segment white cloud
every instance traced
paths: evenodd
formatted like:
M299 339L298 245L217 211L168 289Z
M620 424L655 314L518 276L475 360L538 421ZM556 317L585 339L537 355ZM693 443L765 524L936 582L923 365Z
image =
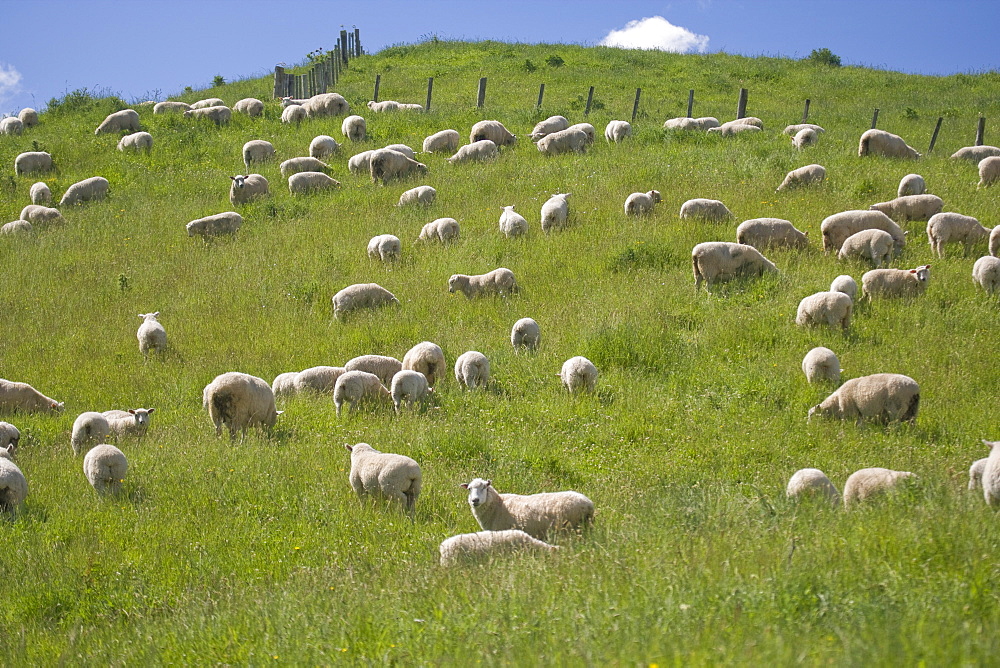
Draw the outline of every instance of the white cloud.
M693 51L706 52L709 40L709 36L696 34L680 26L674 25L661 16L654 16L628 22L623 29L610 31L598 44L604 46L634 49L653 49L681 53Z
M8 100L21 91L20 83L22 79L22 76L13 65L6 65L0 62L0 105L5 104Z

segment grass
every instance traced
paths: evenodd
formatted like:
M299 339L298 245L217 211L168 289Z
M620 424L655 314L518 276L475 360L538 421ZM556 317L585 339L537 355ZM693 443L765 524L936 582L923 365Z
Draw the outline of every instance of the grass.
M242 208L245 225L236 237L209 244L185 236L185 222L228 209L229 176L243 171L239 147L254 137L272 141L282 159L304 154L315 134L339 136L340 119L316 119L288 128L271 101L262 120L235 116L227 128L139 111L156 144L150 156L117 153L117 137L92 135L104 115L125 105L118 99L68 95L22 136L0 140L0 215L15 220L35 178L11 176L14 156L35 147L52 152L60 171L44 178L57 198L79 179L102 174L112 183L109 200L65 210L66 223L0 242L1 376L27 382L67 405L65 415L8 416L23 432L19 463L31 486L26 508L0 526L0 664L332 663L578 665L765 663L984 664L997 654L1000 528L979 494L965 492L965 472L996 433L998 307L969 280L976 254L931 258L923 223L908 223L909 244L896 266L933 265L930 288L920 300L858 306L850 332L796 328L795 306L839 274L865 271L820 253L819 224L829 214L893 198L901 176L918 171L950 209L995 225L999 190L976 190L976 169L946 157L972 141L978 114L997 117L996 72L936 78L769 58L681 55L569 46L430 41L358 58L337 88L360 111L379 73L382 99L423 102L427 77L436 77L430 114L366 115L371 139L331 160L340 191L293 200L275 163L262 166L274 198ZM422 339L441 344L449 362L468 349L488 355L496 382L489 392L464 393L447 377L428 410L398 417L374 411L337 419L331 400L312 396L289 399L271 437L252 432L243 443L218 439L201 405L201 390L217 374L235 369L263 377L376 352L397 356ZM492 478L499 491L581 490L597 503L597 525L585 537L557 536L562 552L448 570L436 566L439 541L477 528L459 484L477 476ZM831 388L807 386L799 362L817 344L836 350L849 378L887 370L913 376L922 386L917 424L883 427L804 419ZM345 169L352 152L400 141L418 148L425 136L450 126L463 134L481 118L498 118L523 139L492 164L453 166L431 154L426 178L379 187ZM734 240L737 221L761 216L786 217L813 239L809 250L767 252L782 274L695 293L688 254L698 241ZM68 447L72 420L82 411L141 406L157 408L148 437L120 444L131 464L121 498L97 498ZM349 489L347 442L413 456L424 468L424 487L413 522L391 507L362 508ZM819 467L841 488L850 472L870 465L915 471L917 485L851 513L784 500L784 485L796 468ZM591 124L629 117L636 87L644 89L632 141L610 146L599 140L587 155L545 158L524 139L536 121L557 112L579 122L589 85L596 88ZM739 87L750 89L749 113L765 120L764 134L732 138L662 132L663 119L685 114L688 88L696 89L695 114L732 118ZM880 125L924 151L938 115L946 118L934 153L915 163L855 155L876 106ZM403 306L334 321L329 298L345 285L372 280L395 292ZM483 272L511 267L523 289L513 298L470 301L446 291L450 274ZM601 370L596 396L568 397L554 378L564 360L581 353ZM157 310L169 335L168 353L144 363L136 345L137 314ZM732 225L679 221L680 204L692 197L721 198L738 218ZM818 146L797 153L779 128L799 120L804 98L812 99L810 120L828 128ZM539 206L554 192L571 192L571 226L547 237L538 228ZM412 244L424 222L446 215L459 220L463 238L451 247ZM543 347L531 356L510 350L509 327L523 315L541 323ZM368 261L366 241L383 232L403 239L403 262L390 269ZM827 166L825 185L775 194L786 171L814 161ZM270 99L268 76L179 96ZM621 209L627 194L654 188L664 195L651 218L626 220ZM508 242L496 230L501 206L513 203L532 226L527 238ZM400 192L423 182L436 187L439 199L426 210L394 208ZM473 108L479 76L489 77L486 108ZM534 110L539 83L547 84L543 109Z

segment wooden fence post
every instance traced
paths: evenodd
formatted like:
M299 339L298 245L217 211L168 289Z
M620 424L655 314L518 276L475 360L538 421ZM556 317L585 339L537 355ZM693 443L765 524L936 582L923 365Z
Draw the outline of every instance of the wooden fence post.
M589 116L591 108L593 98L594 90L594 86L591 86L589 90L585 111L585 116Z
M975 142L974 146L982 146L984 143L985 117L981 115L979 116Z
M427 94L425 108L425 112L429 112L431 107L432 94L433 84L433 77L429 77L427 87Z
M690 88L689 93L687 111L687 117L692 118L694 99L695 90Z
M928 150L928 153L932 152L938 136L939 131L942 125L943 117L939 117L934 130L932 136Z
M738 106L736 118L739 119L746 117L746 111L748 92L746 88L741 88L739 93Z
M879 111L879 109L875 107L874 111L871 124L871 129L875 129L876 128Z
M631 120L634 124L636 118L639 105L640 102L641 88L637 88L636 91L632 113Z
M481 77L479 81L478 93L477 100L477 108L482 108L484 104L485 100L487 80L487 77Z
M545 88L545 84L541 83L539 88L538 101L537 99L536 109L540 109L542 105L544 94Z
M346 69L348 61L348 45L347 30L340 30L340 37L338 41L341 61L342 69Z
M805 123L807 122L808 118L810 103L810 99L806 98L804 106L804 110L802 118L802 122Z
M274 69L274 98L284 97L284 83L285 79L284 72L284 67L276 65Z
M378 73L375 80L373 98L374 103L379 101L380 75Z
M363 52L361 45L360 38L360 32L358 28L354 28L354 34L355 56L361 56Z

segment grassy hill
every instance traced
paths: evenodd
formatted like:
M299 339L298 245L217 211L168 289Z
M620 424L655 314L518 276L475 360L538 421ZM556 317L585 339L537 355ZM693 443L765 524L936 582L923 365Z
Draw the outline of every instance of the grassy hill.
M264 118L237 116L224 128L136 108L156 144L149 156L118 153L117 138L92 131L122 100L69 94L20 137L0 137L0 219L15 221L36 178L13 176L14 156L29 149L51 151L60 171L44 178L57 198L77 180L100 174L112 183L108 200L64 210L66 224L38 229L30 238L0 237L0 377L28 382L67 405L64 415L7 415L24 433L18 461L31 486L24 511L0 527L0 662L6 665L276 663L592 665L990 663L998 650L1000 526L980 494L965 491L969 463L987 454L979 439L997 439L1000 309L971 283L971 265L985 250L932 259L922 222L908 223L908 246L894 266L934 265L928 293L914 301L859 305L850 332L795 327L796 304L844 272L859 280L866 268L821 253L819 225L827 215L893 198L901 176L917 171L950 209L996 226L1000 189L976 190L976 167L947 157L973 140L977 115L998 118L997 73L930 77L778 59L666 54L568 46L435 42L390 48L354 61L337 88L368 121L369 141L343 146L330 171L343 185L336 193L293 199L275 161L257 170L270 180L273 198L240 209L246 222L236 237L207 244L184 233L190 219L229 210L229 176L244 172L240 148L248 139L269 139L282 159L305 154L314 135L340 136L340 117L282 126L268 76L176 97L267 100ZM337 418L329 397L293 397L270 437L253 432L242 443L217 438L201 403L202 388L221 372L237 370L265 378L375 352L396 357L423 339L441 344L450 365L466 350L480 350L492 361L494 384L487 392L464 392L447 376L427 410L399 417L374 410ZM597 524L584 536L556 536L561 552L448 570L437 566L437 545L449 535L478 530L459 484L481 475L502 492L580 490L597 503ZM808 385L799 367L804 353L819 344L837 351L848 378L879 372L907 373L922 385L921 411L915 425L864 426L805 417L833 388ZM450 166L443 155L426 155L427 177L379 186L346 170L356 151L402 142L418 149L425 135L498 118L522 138L493 163ZM762 215L789 219L813 239L807 251L768 251L781 275L695 293L690 248L705 240L734 241L737 222ZM121 498L98 498L68 445L72 421L82 411L155 406L149 436L120 444L131 465ZM413 522L392 507L361 507L348 485L348 442L415 457L423 466L424 486ZM821 467L840 488L852 471L873 465L916 472L919 481L902 492L852 512L785 501L784 484L799 467ZM526 139L535 122L556 113L579 123L589 86L596 88L592 125L629 117L636 87L644 89L633 138L617 146L599 140L586 155L542 156ZM695 114L732 119L739 87L750 89L748 113L765 121L763 134L733 137L663 133L663 120L686 113L687 89L696 89ZM879 125L924 152L938 116L946 117L935 152L917 162L857 157L857 139L880 107ZM502 266L512 268L523 290L516 298L469 301L446 290L452 273L480 273ZM339 288L376 281L401 298L402 306L334 321L330 299ZM589 357L601 371L596 396L569 397L553 374L574 354ZM171 344L167 354L144 362L136 343L137 314L159 310ZM375 74L382 74L381 98L422 103L428 76L436 77L431 113L366 114ZM694 196L722 199L737 217L731 225L680 221L680 204ZM798 153L780 129L800 120L803 99L812 99L810 120L827 128L818 146ZM545 237L538 226L540 205L555 192L571 192L571 226ZM413 244L423 223L446 215L460 221L462 240L448 247ZM775 194L786 171L811 162L826 165L829 179L821 186ZM524 315L540 322L544 344L536 354L513 353L509 327ZM366 243L381 232L403 239L403 261L391 269L367 260ZM629 193L656 188L664 198L648 219L626 219L621 206ZM496 229L501 206L511 204L532 224L527 238L506 241ZM427 209L396 209L399 193L424 182L438 189L437 201ZM485 109L474 108L480 76L490 78ZM547 84L542 110L534 109L539 83Z

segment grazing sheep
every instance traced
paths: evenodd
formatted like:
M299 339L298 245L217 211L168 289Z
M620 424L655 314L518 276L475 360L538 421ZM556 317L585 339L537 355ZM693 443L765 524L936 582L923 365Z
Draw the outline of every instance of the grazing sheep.
M23 133L23 123L18 117L7 117L0 120L0 135L19 136Z
M416 173L425 174L428 170L426 165L415 160L396 150L386 148L374 151L369 160L371 178L374 183L380 180L385 184L394 179L401 179Z
M470 144L483 140L490 140L497 146L513 145L516 141L516 136L509 132L501 122L493 120L484 120L474 124L470 132Z
M66 190L60 201L60 206L68 206L79 203L89 201L101 201L106 197L109 186L107 179L96 175L73 184Z
M368 258L380 260L385 263L393 262L399 260L401 252L401 243L397 236L389 234L384 234L373 237L369 242L367 248Z
M906 421L915 422L919 406L920 390L916 381L905 375L889 373L879 373L848 380L819 404L810 409L808 415L810 419L816 414L845 420L854 418L859 425L865 419L871 419L882 422L897 421Z
M660 192L656 190L652 190L644 193L639 192L630 194L627 198L624 205L625 214L637 216L651 213L654 207L654 205L662 201Z
M340 146L335 139L327 135L318 135L310 142L309 151L309 156L314 158L321 159L327 158L339 152Z
M122 137L117 146L118 150L123 152L127 150L150 152L153 145L153 137L147 132L136 132Z
M576 356L564 361L560 373L556 374L561 380L567 391L572 394L583 392L594 392L598 375L598 371L595 365L588 359L582 356Z
M283 161L280 165L280 170L282 177L287 178L294 174L302 172L326 172L329 167L327 164L313 157L296 157Z
M109 114L95 130L94 134L111 133L127 130L134 132L140 131L139 117L138 113L131 109L127 109Z
M850 236L865 229L880 229L887 232L892 236L897 255L902 251L906 243L904 231L887 215L881 211L867 210L850 210L833 214L824 219L821 224L821 232L823 239L823 249L825 253L833 250L839 252L845 240Z
M46 172L52 170L54 167L53 159L49 153L40 151L22 152L15 159L15 175L26 175L34 173Z
M292 105L296 105L300 106L305 104L310 98L294 98L289 96L287 97L280 97L282 108L286 108Z
M479 161L485 161L494 159L498 153L497 145L491 141L485 139L460 147L456 153L446 160L451 164L458 164L466 162Z
M457 358L455 366L455 376L460 386L472 390L479 386L485 387L490 379L490 364L488 358L478 351L467 351Z
M264 110L264 102L255 98L245 98L236 102L232 108L235 112L244 114L250 117L257 117L262 115Z
M207 98L195 102L190 105L191 109L203 109L218 106L223 106L225 103L223 99L215 97L217 98Z
M991 233L991 229L982 226L976 218L952 212L936 213L929 219L926 230L929 243L938 257L944 257L944 243L964 243L966 254L971 250L972 245L982 240L987 240Z
M314 193L320 191L333 189L339 187L340 183L326 174L319 172L306 171L293 174L288 177L288 187L291 195L297 195Z
M789 480L786 489L786 498L800 500L807 498L825 497L832 505L839 505L841 500L840 493L822 470L811 468L807 468L796 471Z
M444 567L454 566L466 562L488 559L517 552L556 552L559 548L532 537L523 531L516 529L495 531L484 531L454 535L442 541L439 547L440 565Z
M0 378L0 412L17 412L30 413L46 411L61 412L65 403L56 401L46 396L27 383L10 381Z
M31 204L24 207L19 215L19 219L27 221L33 224L48 224L65 222L58 209Z
M379 452L367 443L359 443L353 446L345 444L345 448L351 453L351 469L349 475L350 484L359 499L367 496L380 497L399 502L408 512L413 513L421 488L421 471L417 462L409 457L397 454Z
M942 211L943 201L940 197L930 194L922 194L920 195L908 195L884 202L871 205L869 209L883 212L896 222L905 222L911 220L927 220L932 216Z
M453 274L448 281L449 293L461 292L469 299L483 296L494 295L507 296L519 291L513 272L506 268L498 268L481 275Z
M664 130L693 130L706 131L712 128L719 127L720 123L717 118L711 117L690 118L688 117L679 117L668 119L663 126Z
M420 372L409 370L402 370L392 375L390 393L394 403L396 413L400 414L404 402L411 411L416 401L422 402L434 391L429 387L426 377Z
M259 174L248 174L244 175L231 176L232 183L230 189L229 200L235 206L242 205L256 199L270 195L269 188L269 182L265 177Z
M767 259L754 247L742 244L726 242L704 242L695 246L692 251L692 260L694 277L696 281L696 290L700 288L702 281L706 281L708 291L715 282L727 282L737 277L748 276L761 276L765 273L774 273L778 271L774 264Z
M307 116L305 109L302 105L290 105L284 107L281 114L281 122L285 124L300 124Z
M306 393L310 392L322 394L333 394L337 381L347 370L345 367L339 367L322 365L308 368L298 372L290 382L294 393Z
M575 127L571 127L564 130L548 134L537 142L536 146L539 152L549 155L556 155L570 152L583 153L590 143L585 132Z
M7 422L0 421L0 450L5 451L12 445L11 452L16 449L19 444L20 432L16 426Z
M530 135L531 141L537 141L548 135L568 128L570 124L566 118L562 116L556 115L539 122L535 125Z
M596 131L594 126L589 123L578 123L570 126L568 129L575 129L583 131L587 136L587 143L591 145L595 143Z
M455 219L446 217L437 219L423 226L419 235L417 241L438 241L445 243L459 238L460 231L458 222Z
M567 224L569 212L568 198L571 193L562 193L560 194L555 194L546 201L541 208L541 227L543 232L546 233L553 229L563 227Z
M83 461L83 470L87 479L98 493L109 493L114 495L119 493L128 469L128 462L123 452L113 445L105 444L99 444L88 451Z
M206 241L211 237L219 236L225 234L233 234L240 229L243 221L242 216L236 212L224 212L194 220L186 224L186 228L189 238L197 235L202 236Z
M278 416L283 412L275 409L274 395L269 385L263 379L240 372L226 372L218 376L203 389L203 407L207 409L216 430L217 437L221 436L223 424L229 429L231 439L235 439L237 431L241 431L244 438L248 427L257 425L267 429L273 428Z
M1000 441L996 441L992 442L984 440L981 442L991 449L982 473L981 481L986 502L991 506L995 506L1000 505Z
M802 369L809 383L825 381L830 381L836 384L840 383L841 369L839 360L833 351L825 347L814 347L804 357L802 363Z
M843 501L845 508L872 497L880 495L892 490L902 481L916 476L911 472L896 471L878 467L860 469L849 476L844 486Z
M38 113L34 108L23 108L18 114L18 118L22 123L22 125L26 128L37 126L39 122Z
M337 415L340 415L342 406L347 403L349 412L354 410L358 404L362 402L378 404L391 400L391 394L376 375L362 371L346 371L337 378L333 395Z
M794 147L800 150L806 147L816 145L818 142L818 135L815 130L808 128L804 128L795 134L792 140L792 143Z
M910 195L921 195L925 193L926 189L926 185L922 176L917 174L908 174L902 178L898 187L897 192L898 197L902 197Z
M523 347L529 350L536 350L540 344L540 328L537 322L531 318L526 317L518 320L512 327L510 340L512 345L516 350Z
M899 136L879 129L870 129L862 134L859 141L859 157L870 155L879 155L892 158L902 158L917 159L922 155L911 147Z
M430 205L436 199L436 189L430 186L424 185L406 191L401 195L397 206L422 205Z
M337 116L349 113L350 106L344 97L337 93L321 93L311 97L302 104L307 116L311 118L327 116Z
M762 128L756 126L748 123L742 123L731 121L717 127L707 128L707 134L718 134L724 137L727 137L745 133L749 134L761 132Z
M276 152L272 144L265 140L250 140L244 144L242 151L243 158L245 166L249 171L251 163L258 163L267 162L275 158Z
M155 409L137 408L139 409L117 410L110 410L102 413L109 425L111 435L120 438L127 436L135 436L140 438L146 434L151 422L151 416Z
M37 182L32 185L29 191L29 194L32 204L37 205L43 205L51 202L52 196L51 191L47 184L43 182Z
M876 269L866 272L862 277L862 298L871 301L874 296L890 298L905 298L921 296L926 290L930 275L930 265L923 265L916 268L907 270L901 269Z
M853 301L856 297L858 288L857 282L849 275L839 275L831 282L830 291L834 291L841 292L850 296Z
M141 314L137 315L143 320L137 331L137 337L140 351L145 357L151 350L160 353L166 350L167 338L164 327L157 321L159 311L151 313Z
M975 461L969 468L969 477L968 490L973 491L982 486L982 479L988 459L987 457Z
M399 305L399 300L390 292L376 283L365 283L363 284L354 284L346 287L335 294L332 299L335 318L342 321L346 318L347 313L358 310L367 309L373 309L392 304Z
M31 233L33 229L30 222L23 220L17 220L4 224L0 229L0 235L27 235Z
M169 113L187 111L191 109L191 105L183 102L175 101L163 101L155 104L153 108L153 114L157 115Z
M80 414L75 420L72 428L71 441L71 446L75 455L79 455L85 445L91 442L100 443L107 439L111 430L108 420L101 413L90 411Z
M737 243L752 246L759 249L770 247L785 247L797 249L805 249L808 245L807 233L797 230L790 221L776 218L757 218L744 221L737 228Z
M782 132L783 135L794 136L804 129L808 129L812 130L818 134L824 133L825 129L818 125L807 123L803 123L799 124L794 124L786 126Z
M479 525L486 531L499 531L518 528L533 537L542 540L549 531L584 528L593 520L595 509L592 501L577 491L568 491L523 495L509 493L501 494L496 491L491 480L476 478L469 483L460 485L469 492L468 502Z
M528 224L526 219L522 216L514 211L514 205L502 207L502 213L499 219L499 228L501 233L507 238L513 238L527 234L528 230Z
M217 125L224 125L229 123L231 119L232 111L228 106L212 106L201 108L193 108L182 113L183 117L187 118L202 119L209 119Z
M407 157L415 160L416 153L408 145L402 144L390 144L382 148L389 150L395 151L401 153Z
M628 137L632 137L632 128L629 122L617 120L611 120L606 127L605 134L606 141L617 143Z
M826 171L822 165L817 164L812 164L790 171L775 191L778 192L797 187L817 183L825 181Z
M460 135L456 130L450 129L446 129L433 134L424 139L422 145L422 151L425 153L446 152L451 153L458 149L460 141Z
M838 259L843 260L859 259L868 261L876 267L887 265L893 259L894 243L891 235L887 232L877 229L866 229L852 235L845 240L838 254Z
M951 159L966 160L977 164L987 157L1000 156L1000 147L988 146L984 144L979 146L963 147L950 156Z
M0 448L0 509L8 511L15 511L22 505L28 493L28 485L22 472L13 461L13 448Z
M694 219L709 222L719 222L732 219L733 215L723 202L717 200L701 198L689 199L682 205L679 216L682 219Z
M349 141L358 142L365 140L366 136L366 122L364 118L358 115L350 115L343 120L341 128L342 133Z
M370 110L377 113L390 112L399 111L399 103L392 100L387 100L385 101L371 101L367 102L367 105Z
M981 287L990 295L1000 292L1000 258L992 256L983 256L976 261L973 268L972 273L974 283Z
M413 346L404 356L401 369L417 371L425 376L429 385L434 386L440 374L444 374L446 367L446 361L442 350L438 345L428 341L424 341Z
M297 390L295 382L299 372L284 372L275 377L271 385L272 391L276 398L280 396L295 394Z
M989 254L995 257L1000 257L1000 224L999 226L994 227L989 238Z
M977 187L989 186L1000 180L1000 157L994 156L985 158L978 163L978 168L980 179Z
M375 150L366 150L351 157L348 162L349 171L353 174L357 175L370 173L370 159Z
M845 331L849 328L853 307L853 301L849 296L841 292L834 291L830 292L819 292L802 299L798 307L796 319L796 325L804 326L826 325L832 327L840 326Z
M389 386L394 376L403 369L402 362L394 357L374 354L360 356L353 358L346 363L344 368L348 371L364 371L376 375L384 385Z

